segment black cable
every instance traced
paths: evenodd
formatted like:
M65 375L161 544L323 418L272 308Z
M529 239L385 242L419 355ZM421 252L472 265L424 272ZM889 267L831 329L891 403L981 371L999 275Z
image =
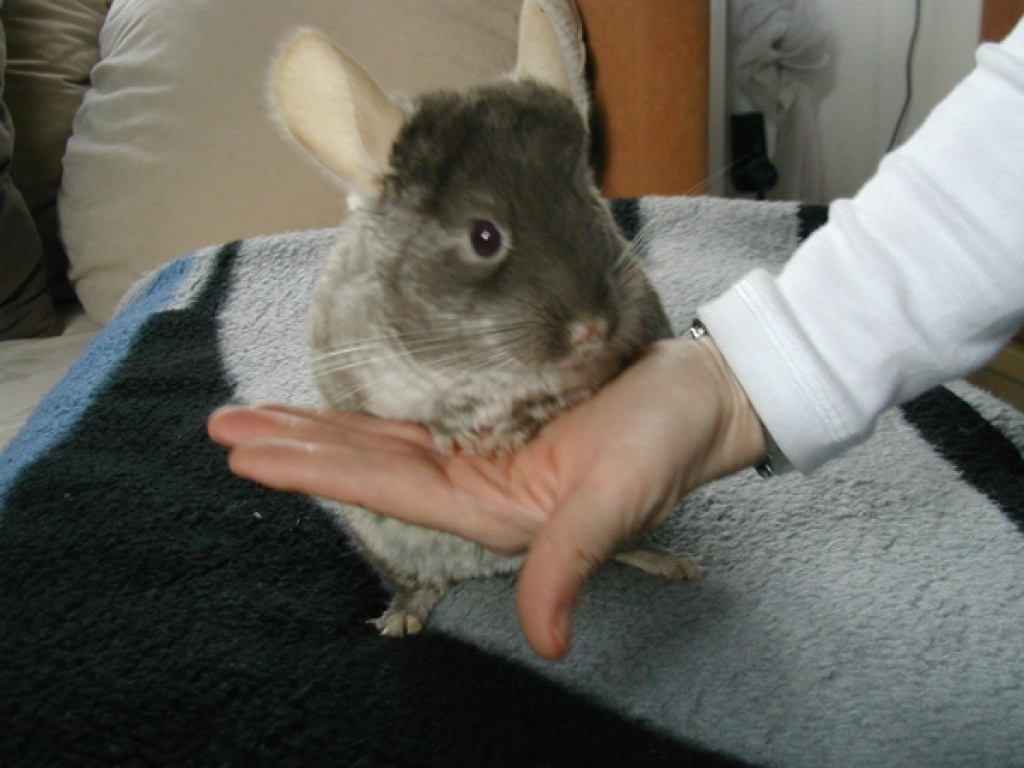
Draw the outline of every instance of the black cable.
M913 27L908 48L905 71L906 85L905 99L886 151L893 151L899 137L912 100L913 92L913 61L920 27L922 0L915 0Z

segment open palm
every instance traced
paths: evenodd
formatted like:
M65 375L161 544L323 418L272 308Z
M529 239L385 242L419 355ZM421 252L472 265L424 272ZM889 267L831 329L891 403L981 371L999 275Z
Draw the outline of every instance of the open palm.
M750 405L711 340L662 342L592 398L554 420L521 451L489 458L437 452L429 432L421 426L340 411L302 409L286 406L228 407L212 415L208 427L212 439L231 447L230 466L235 473L281 490L295 491L356 504L402 520L456 534L503 555L527 552L518 585L519 614L526 638L540 655L555 659L568 648L573 605L585 580L625 539L658 526L685 493L710 480L754 463L764 451L763 435Z

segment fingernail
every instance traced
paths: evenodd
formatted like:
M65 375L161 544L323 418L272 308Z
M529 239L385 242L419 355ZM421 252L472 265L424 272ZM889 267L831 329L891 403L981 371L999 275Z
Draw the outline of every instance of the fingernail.
M560 657L567 652L572 631L571 608L568 606L563 606L556 615L553 627L553 636L557 651L555 656Z

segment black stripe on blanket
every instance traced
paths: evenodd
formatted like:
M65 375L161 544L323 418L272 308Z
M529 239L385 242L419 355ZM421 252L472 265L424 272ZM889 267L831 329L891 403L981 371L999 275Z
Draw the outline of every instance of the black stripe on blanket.
M963 400L945 387L939 387L901 406L903 416L941 456L955 467L963 479L998 505L1020 531L1024 533L1024 459L1011 441ZM799 237L803 240L828 221L827 206L803 205L798 209Z
M640 224L639 198L615 198L609 201L612 214L623 236L628 240L633 240L639 232ZM798 240L804 240L828 221L828 207L821 205L808 205L798 205L797 212Z
M821 205L800 205L797 210L798 228L798 237L801 241L807 238L815 231L826 223L828 219L828 207Z
M617 198L609 201L612 214L625 240L631 241L636 238L640 228L639 198Z
M968 404L948 389L941 387L924 394L901 407L904 416L937 451L958 470L963 479L998 505L1019 530L1024 534L1024 458L1008 438L982 417Z
M300 496L276 493L229 476L223 451L206 439L204 425L210 411L233 396L216 349L216 317L229 285L236 245L222 250L205 292L194 305L150 317L129 354L72 432L19 478L0 526L0 723L0 760L5 766L118 765L403 765L540 766L549 765L710 766L738 764L694 748L621 716L532 672L436 631L404 642L381 638L366 623L387 601L378 577L315 504Z

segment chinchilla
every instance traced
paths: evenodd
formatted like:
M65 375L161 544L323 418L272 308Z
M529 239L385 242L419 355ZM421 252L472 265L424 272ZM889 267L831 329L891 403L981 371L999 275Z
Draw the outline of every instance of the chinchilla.
M313 375L327 405L427 425L440 449L487 454L519 448L548 420L594 392L671 329L659 299L617 229L607 205L595 187L589 160L588 106L559 47L556 28L541 4L527 0L521 19L519 60L512 75L465 91L437 91L414 98L389 96L357 62L317 32L303 29L289 39L274 63L271 98L289 133L346 185L350 209L315 287L310 314ZM340 505L341 519L368 556L401 590L375 625L388 636L418 633L448 585L454 581L518 570L522 557L503 557L453 535L407 524L352 505ZM670 578L696 578L700 569L691 557L644 544L616 555L618 559Z

